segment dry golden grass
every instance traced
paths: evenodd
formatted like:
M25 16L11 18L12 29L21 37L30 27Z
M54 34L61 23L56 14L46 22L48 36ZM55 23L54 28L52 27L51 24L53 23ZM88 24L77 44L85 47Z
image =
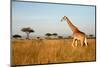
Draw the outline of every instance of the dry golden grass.
M72 39L57 39L49 40L43 39L45 40L12 40L12 46L11 44L12 52L12 64L15 65L20 65L35 64L42 64L55 63L70 62L85 61L95 61L96 59L96 54L95 56L96 52L95 54L96 50L95 52L96 48L95 50L96 46L95 39L88 39L88 44L89 44L87 48L85 45L82 47L81 48L79 44L78 47L73 48L71 45L72 41Z

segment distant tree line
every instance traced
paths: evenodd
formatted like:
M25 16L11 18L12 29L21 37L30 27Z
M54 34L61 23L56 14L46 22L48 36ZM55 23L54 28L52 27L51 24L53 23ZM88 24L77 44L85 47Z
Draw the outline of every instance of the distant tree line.
M72 39L73 37L72 36L68 36L66 37L60 36L56 33L46 33L45 35L47 40L48 39L52 39L53 36L53 39ZM30 39L30 36L29 35L34 32L35 32L32 28L28 27L24 28L23 28L20 30L26 34L26 39ZM12 36L14 37L12 38L18 39L22 38L22 36L18 34L16 34ZM96 37L92 34L91 34L86 37L88 38L94 38ZM37 39L40 39L40 37L37 37ZM52 36L52 37L51 38L51 36Z

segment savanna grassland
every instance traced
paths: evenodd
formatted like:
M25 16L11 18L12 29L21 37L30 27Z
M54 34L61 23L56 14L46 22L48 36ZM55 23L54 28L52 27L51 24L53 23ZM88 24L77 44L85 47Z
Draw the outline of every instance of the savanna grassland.
M79 44L78 47L73 48L71 45L72 41L72 39L51 39L35 40L37 39L29 40L20 40L16 39L18 40L12 40L11 50L12 54L11 52L12 58L11 56L12 60L12 65L20 65L35 64L42 64L55 63L70 62L88 61L95 61L96 59L96 43L95 39L88 39L88 47L85 46L85 44L82 48Z

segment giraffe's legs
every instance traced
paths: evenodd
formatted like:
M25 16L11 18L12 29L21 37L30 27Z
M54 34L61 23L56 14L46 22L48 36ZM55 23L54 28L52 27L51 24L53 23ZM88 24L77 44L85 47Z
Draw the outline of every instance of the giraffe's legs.
M83 45L83 40L81 40L81 48Z
M78 42L78 40L75 40L75 45L77 48Z
M85 38L84 42L86 46L88 46L87 43L87 39Z
M73 39L72 46L73 47L74 47L75 39Z

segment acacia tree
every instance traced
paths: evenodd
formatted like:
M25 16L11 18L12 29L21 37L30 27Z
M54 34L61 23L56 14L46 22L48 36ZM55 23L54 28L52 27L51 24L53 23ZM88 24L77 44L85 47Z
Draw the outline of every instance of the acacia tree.
M18 39L16 38L21 38L23 36L16 34L12 36L14 37L12 38Z
M46 33L45 36L49 37L53 34L50 33Z
M40 39L40 37L37 37L37 39Z
M90 33L89 38L93 38L93 36L95 35L91 34Z
M34 30L29 27L25 28L22 28L21 31L26 33L27 36L26 39L29 39L29 34L36 31L34 31Z
M59 39L63 39L63 36L58 36Z
M51 34L55 37L59 34L56 33Z

